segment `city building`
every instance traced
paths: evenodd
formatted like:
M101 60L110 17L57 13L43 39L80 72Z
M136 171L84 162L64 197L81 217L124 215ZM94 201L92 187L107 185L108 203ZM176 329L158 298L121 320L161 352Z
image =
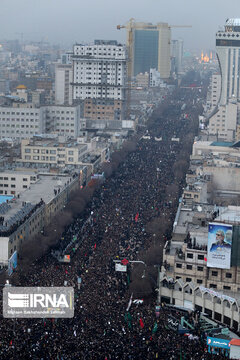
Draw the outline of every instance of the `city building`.
M51 222L54 216L55 216L64 208L68 201L70 192L78 189L80 185L78 176L48 174L44 175L37 175L37 181L31 184L31 186L16 197L13 197L0 204L1 223L0 226L0 267L7 268L9 259L16 250L18 254L21 244L36 235L41 233L45 226Z
M150 69L149 79L149 83L150 87L159 87L162 83L163 85L163 81L161 80L161 76L159 72L155 69L150 68L152 69Z
M35 172L30 170L20 171L15 171L9 170L7 171L1 172L0 177L0 194L5 195L12 195L16 196L21 193L27 189L38 180L38 174Z
M0 106L0 139L8 138L19 139L19 140L30 137L34 136L36 134L40 134L45 132L46 126L46 113L45 108L37 108L30 105L17 103L10 107Z
M210 114L216 109L220 98L221 90L221 74L217 73L218 74L213 74L211 78L210 84L207 95L206 110L206 112Z
M129 53L130 63L129 61L128 76L131 78L136 76L137 74L142 73L149 72L151 67L157 69L160 73L162 79L168 79L170 76L171 59L170 58L171 51L170 47L171 41L171 29L167 23L158 23L154 26L152 23L136 22L131 20L126 24L127 36L127 45Z
M239 143L219 141L203 141L199 139L194 141L189 170L186 175L186 186L179 201L178 209L175 217L171 239L165 245L163 253L163 263L159 279L160 283L160 291L159 296L161 300L175 305L198 310L208 314L211 319L219 321L236 330L240 330L240 255L239 237L240 231L240 164Z
M88 148L86 144L80 144L75 141L65 139L65 138L49 136L36 136L35 138L22 140L21 147L21 157L19 160L19 162L27 164L34 164L40 167L65 167L68 165L79 165L82 163L82 159Z
M81 128L81 120L80 105L71 105L73 106L67 105L62 105L57 106L53 105L44 107L45 111L46 119L46 133L54 133L58 135L67 136L73 138L78 138Z
M73 79L73 75L72 66L71 64L56 64L55 69L55 104L58 105L71 105L72 103L72 87L71 83Z
M181 74L182 70L182 66L183 48L183 40L181 39L177 39L179 40L172 40L171 43L171 72L176 74L177 76Z
M240 35L240 19L228 19L225 24L224 30L219 30L216 34L216 49L221 75L221 88L218 106L214 112L209 118L209 134L218 134L218 138L227 141L232 141L236 140L236 134L237 128L240 123L240 107L239 103L240 97L240 91L239 87L240 79L240 43L238 39Z
M147 72L143 73L140 73L136 75L136 86L139 87L148 88L149 86L149 73Z
M119 112L122 120L123 116L126 97L125 93L126 89L126 50L124 46L114 41L95 40L94 45L74 45L72 58L73 64L73 102L82 104L84 108L84 114L86 114L94 119L105 119L105 115L112 118L109 120L114 120L116 116L119 118Z
M9 138L20 140L33 137L33 136L48 133L55 133L59 135L65 135L74 138L78 137L81 128L80 121L80 105L72 106L37 106L31 103L21 103L13 101L11 106L0 106L0 139Z

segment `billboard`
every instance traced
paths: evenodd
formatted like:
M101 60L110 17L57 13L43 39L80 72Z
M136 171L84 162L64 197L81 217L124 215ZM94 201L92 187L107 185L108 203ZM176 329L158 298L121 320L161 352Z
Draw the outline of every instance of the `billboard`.
M225 269L230 269L231 263L231 259L232 237L232 225L227 224L215 223L209 223L208 238L208 246L207 267L213 267Z
M10 258L9 257L8 264L8 275L10 276L17 267L17 252L16 250Z
M127 270L127 266L125 265L123 265L119 263L115 263L115 271L124 272L128 271Z

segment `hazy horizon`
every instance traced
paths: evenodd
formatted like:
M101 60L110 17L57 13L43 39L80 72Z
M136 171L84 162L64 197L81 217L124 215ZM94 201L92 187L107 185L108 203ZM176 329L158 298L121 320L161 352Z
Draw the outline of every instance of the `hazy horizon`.
M166 3L162 0L151 0L139 2L132 0L112 1L104 0L100 2L95 0L87 2L72 0L2 0L1 5L0 20L1 26L0 39L17 39L27 41L46 41L63 46L70 46L76 42L91 42L95 39L114 39L125 43L126 33L124 29L120 31L115 28L119 24L124 24L132 17L136 21L153 22L166 22L172 25L192 25L192 28L181 28L172 30L172 39L182 38L184 42L184 49L199 50L215 49L215 34L219 27L224 25L227 18L238 17L238 8L240 14L239 1L231 0L219 6L219 1L213 0L209 1L203 0L199 3L188 0L170 0Z

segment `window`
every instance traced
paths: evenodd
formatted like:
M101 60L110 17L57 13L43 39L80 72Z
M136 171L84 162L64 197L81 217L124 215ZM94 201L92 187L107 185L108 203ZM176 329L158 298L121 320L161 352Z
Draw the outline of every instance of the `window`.
M12 184L11 187L11 188L15 188L17 186Z
M17 179L14 177L12 177L11 180L14 181Z
M27 185L23 185L23 188L27 188Z
M203 267L201 266L197 266L197 271L203 271Z
M39 160L39 156L33 156L33 160Z
M210 288L217 288L217 285L215 284L210 284Z
M229 286L223 286L223 289L226 290L231 290L231 287Z
M50 154L56 154L56 150L50 150Z
M204 260L204 255L198 255L198 260Z
M23 178L23 181L27 181L28 179L27 178Z
M68 160L68 161L73 162L74 160L74 158L73 157L69 157Z
M187 253L187 258L189 258L193 259L193 254L191 253Z
M203 281L201 279L197 279L197 284L202 284Z
M55 157L54 156L50 156L50 161L55 161Z
M191 282L193 280L190 278L186 278L186 282Z
M187 269L190 270L192 270L192 265L187 265Z
M232 273L226 273L226 278L232 278Z
M35 153L39 153L39 149L33 149L34 154Z
M218 271L212 271L212 276L218 276Z
M178 263L176 263L176 267L178 268L182 268L182 264Z

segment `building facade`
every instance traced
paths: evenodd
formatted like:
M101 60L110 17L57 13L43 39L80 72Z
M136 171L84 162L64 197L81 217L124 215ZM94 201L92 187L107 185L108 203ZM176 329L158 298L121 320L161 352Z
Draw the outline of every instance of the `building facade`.
M117 101L122 104L119 107L120 110L124 109L123 102L124 104L126 96L125 93L126 89L125 85L126 77L126 51L125 46L119 44L115 41L111 41L95 40L94 45L74 45L72 58L73 62L73 81L72 85L73 89L73 101L84 104L84 112L86 112L86 106L89 106L89 99L100 99L103 114L98 113L98 109L93 102L91 106L95 108L92 113L94 119L100 117L104 119L104 116L110 106L113 107L112 112L114 115L114 110L115 104L111 105L108 101L113 100Z
M46 112L45 108L37 108L29 105L29 108L25 103L24 106L19 107L0 107L0 138L11 138L20 140L25 138L34 136L36 134L40 134L45 132L46 124Z
M15 104L14 106L8 107L4 106L0 107L0 138L11 138L20 140L33 137L35 135L50 133L54 133L75 138L79 136L80 128L80 105L72 106L43 106L39 107L32 104Z
M21 159L18 160L23 163L35 164L41 167L45 166L60 167L64 167L67 165L76 165L81 164L81 161L84 155L87 151L87 144L79 144L75 142L71 141L65 141L61 142L56 139L52 138L46 138L35 138L31 140L27 139L22 141L21 146Z
M240 33L240 19L228 19L225 24L224 30L219 30L216 34L216 51L219 63L221 78L220 96L219 97L218 108L212 115L209 120L209 134L217 134L219 138L228 141L234 141L236 138L237 127L240 122L240 108L239 104L240 98L240 40L238 40Z
M171 70L177 75L181 74L182 70L182 66L183 48L183 40L181 39L177 39L179 40L172 40L171 43Z
M26 172L26 171L23 172L19 171L4 171L6 172L1 172L0 177L0 194L17 196L15 195L17 195L29 188L30 188L31 184L33 184L37 182L38 176L35 172L31 171Z
M127 35L127 43L129 54L129 65L128 74L130 78L135 77L137 74L142 73L149 72L151 68L156 68L160 73L162 79L168 79L170 76L171 58L170 60L171 51L170 47L171 39L171 29L167 23L158 23L154 25L150 23L138 22L131 21L126 25Z
M73 79L73 75L72 66L71 64L56 64L55 69L55 104L58 105L72 105L72 87L71 83Z

